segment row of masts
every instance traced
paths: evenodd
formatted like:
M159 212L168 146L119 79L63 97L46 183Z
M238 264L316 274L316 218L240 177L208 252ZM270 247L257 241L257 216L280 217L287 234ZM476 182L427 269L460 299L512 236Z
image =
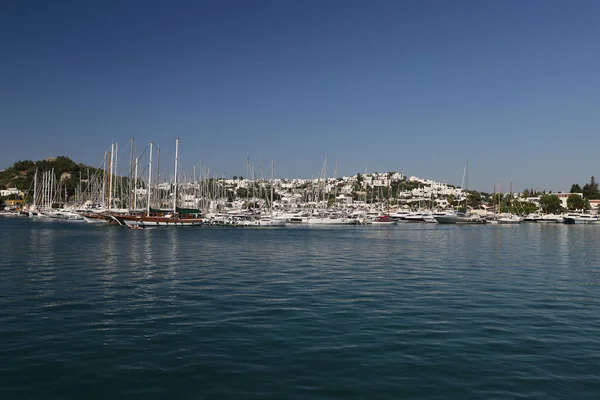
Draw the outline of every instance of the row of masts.
M168 184L170 189L165 190L165 183L158 182L159 166L154 170L154 145L151 141L142 154L142 158L148 151L147 181L143 182L140 178L140 157L136 157L134 151L134 139L131 139L130 162L130 170L127 177L129 184L129 190L128 209L139 210L140 201L139 196L139 189L145 189L145 211L150 214L152 206L162 209L168 208L175 213L183 197L187 197L183 202L189 207L189 196L194 203L192 208L199 208L199 203L205 206L210 203L214 204L227 201L228 195L228 189L218 183L219 177L210 178L210 170L200 168L200 177L194 164L191 185L189 179L183 179L188 183L181 183L179 159L179 140L177 136L175 146L174 173L172 182ZM105 182L106 188L102 190L103 195L101 203L106 205L107 210L113 210L117 198L121 203L117 185L123 186L122 179L117 175L118 143L111 144L110 150L106 152L103 173L106 178ZM257 196L255 185L251 185L251 190L247 190L246 197L249 202ZM274 185L271 184L268 199L268 206L272 208L274 197ZM274 164L272 161L271 170L271 180L274 175ZM156 164L160 164L160 147L157 151L158 160ZM252 180L256 179L253 167L251 170ZM170 198L170 204L166 203L164 195ZM156 177L152 176L156 170Z
M103 196L102 203L105 204L109 211L114 208L114 202L118 195L118 189L117 185L122 182L117 172L118 148L118 143L112 143L109 151L105 155L105 161L103 167L103 174L106 178L103 182ZM134 210L138 208L138 190L140 185L139 172L139 157L134 157L134 140L132 137L130 149L130 170L127 177L129 184L129 208ZM146 189L146 212L150 213L152 204L153 168L153 157L154 151L152 141L148 146L148 179L145 185ZM173 212L177 212L178 196L178 169L179 147L179 139L177 136L176 140L175 161L173 190L172 197L172 208ZM157 151L158 158L157 163L157 170L156 185L159 185L158 178L160 175L159 171L160 161L160 147Z
M39 191L38 192L37 184L38 178L37 180L38 171L36 167L36 171L34 177L34 183L33 204L35 209L51 209L54 202L54 191L56 187L56 178L54 173L54 169L46 171L42 174Z

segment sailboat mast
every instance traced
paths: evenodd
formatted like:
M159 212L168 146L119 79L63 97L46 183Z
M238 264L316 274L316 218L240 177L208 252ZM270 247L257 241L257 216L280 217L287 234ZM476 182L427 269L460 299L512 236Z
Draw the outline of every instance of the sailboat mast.
M273 200L274 184L273 180L274 174L274 162L272 159L272 164L271 183L271 202L271 217L273 214Z
M111 143L110 157L109 162L108 171L109 169L108 176L109 181L108 186L108 210L112 209L111 208L112 198L112 176L113 166L114 148L114 144Z
M392 179L388 178L388 183L387 200L387 214L389 217L390 213L390 198L391 184L391 180Z
M509 209L509 213L512 214L512 205L513 201L512 188L512 182L510 182L510 188Z
M33 210L36 210L37 204L37 179L38 169L36 166L36 169L34 177L34 184L33 203Z
M176 137L176 141L175 160L174 183L173 202L173 212L176 212L177 206L177 182L178 162L178 155L179 139L180 138Z
M52 168L51 177L51 183L50 190L51 188L50 194L51 192L50 201L50 208L51 210L53 206L54 194L55 176L54 168Z
M47 185L46 181L48 173L47 175L47 172L49 171L45 171L42 176L42 198L41 203L42 209L45 209L47 206Z
M46 203L45 208L47 208L47 209L51 208L51 171L47 171L46 184Z
M197 188L196 171L196 167L194 164L193 169L193 199L195 206L196 209L197 207Z
M496 185L494 185L493 189L492 206L496 208L496 203L497 199L496 192Z
M149 163L148 174L147 195L147 212L148 216L150 214L151 194L152 171L152 157L153 149L152 151L153 144L154 143L150 142Z
M49 208L50 198L50 171L46 171L44 174L44 208L47 209Z
M105 206L106 202L106 166L108 155L106 151L105 154L103 165L102 186L101 191L102 189L102 205ZM88 172L88 181L89 179L89 170Z
M133 155L134 142L134 138L131 138L130 153L130 164L129 183L130 205L131 209L135 208L132 190L133 182L133 177L131 176L133 172L134 168L134 163L133 165L134 160Z
M136 156L135 161L135 171L133 189L133 207L131 207L135 210L137 206L137 188L138 168L138 159Z
M468 216L468 194L469 196L468 189L468 160L466 161L465 170L465 186L466 190L465 199L465 212Z
M325 156L324 167L324 178L323 195L324 200L327 193L328 195L327 190L327 159ZM324 212L327 207L327 200L325 200L324 208Z
M156 178L157 184L160 184L160 147L157 147L157 163Z
M116 199L118 195L118 180L117 178L118 174L117 170L118 158L118 142L116 142L115 145L115 154L113 159L114 161L113 172L114 170L114 179L113 190L112 199Z
M500 181L498 181L498 214L501 214L501 210L502 198L500 186Z

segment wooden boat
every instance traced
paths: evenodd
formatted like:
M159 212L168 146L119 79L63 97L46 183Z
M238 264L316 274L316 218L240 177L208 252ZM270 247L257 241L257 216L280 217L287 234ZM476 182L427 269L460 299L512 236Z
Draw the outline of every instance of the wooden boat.
M389 214L385 214L387 215L381 215L376 217L372 222L373 225L393 225L397 224L397 221L392 218Z
M114 215L110 217L117 221L120 225L129 227L134 226L157 226L161 227L172 226L198 226L204 224L204 219L198 214L182 214L178 213L164 214L161 212L153 212L143 215Z

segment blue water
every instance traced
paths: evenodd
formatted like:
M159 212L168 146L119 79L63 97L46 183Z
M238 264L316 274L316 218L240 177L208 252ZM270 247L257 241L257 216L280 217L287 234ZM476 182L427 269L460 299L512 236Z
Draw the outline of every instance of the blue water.
M393 227L288 228L264 229L224 228L174 228L140 230L0 217L0 399L122 398L133 399L195 398L288 399L409 398L413 399L498 398L598 398L600 394L600 226L531 225L509 226L454 226L407 224Z

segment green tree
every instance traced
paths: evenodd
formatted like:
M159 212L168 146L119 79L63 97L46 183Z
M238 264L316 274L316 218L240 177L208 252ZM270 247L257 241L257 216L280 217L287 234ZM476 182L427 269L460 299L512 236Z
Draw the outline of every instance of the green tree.
M496 193L492 195L491 194L489 202L490 201L491 206L496 208L500 212L507 212L508 210L508 199L507 194L503 195L502 193Z
M503 196L501 193L495 193L490 197L490 201L494 203L495 204L497 204L502 200Z
M581 192L586 199L599 199L600 197L600 192L598 184L595 180L595 176L592 176L589 183L585 185L584 186Z
M248 194L248 192L247 188L242 187L238 187L236 193L239 198L246 198Z
M583 193L583 191L579 184L573 184L570 189L569 193Z
M361 185L364 179L362 175L359 173L357 173L356 180L356 182L360 185Z
M571 194L567 199L567 208L570 210L581 210L585 209L586 204L582 196L581 196L577 194Z
M528 202L518 202L516 206L517 213L525 215L535 212L538 208L534 203Z
M12 168L16 171L20 172L21 171L26 171L34 167L35 163L33 161L29 160L25 160L21 161L18 161L14 163Z
M467 200L469 207L475 208L479 208L480 207L482 202L482 198L480 193L476 191L469 191Z
M561 202L558 196L550 194L544 194L540 196L539 204L541 208L544 213L548 213L553 214L559 212L561 208Z

